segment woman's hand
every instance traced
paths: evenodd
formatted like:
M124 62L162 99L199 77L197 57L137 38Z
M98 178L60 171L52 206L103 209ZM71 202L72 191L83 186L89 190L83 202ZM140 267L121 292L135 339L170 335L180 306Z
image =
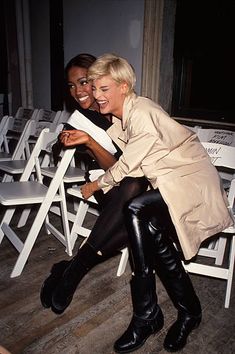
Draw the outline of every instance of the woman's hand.
M65 130L61 132L59 138L60 142L66 147L70 147L82 144L84 144L87 146L89 146L91 139L92 139L89 134L85 133L84 131L76 130Z
M96 191L100 189L98 185L97 180L96 181L87 183L84 185L82 185L80 189L83 197L85 199L87 199L93 195Z

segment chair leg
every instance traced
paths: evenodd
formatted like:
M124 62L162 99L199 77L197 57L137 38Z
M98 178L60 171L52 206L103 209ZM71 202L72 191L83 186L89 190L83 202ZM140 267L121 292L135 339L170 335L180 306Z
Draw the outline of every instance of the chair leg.
M8 209L7 209L2 219L0 227L0 245L2 241L4 236L4 233L2 229L2 226L5 222L8 226L14 214L15 210L15 208L10 208Z
M61 212L62 222L64 233L66 245L66 250L69 256L72 256L72 252L73 248L70 235L70 231L68 219L68 214L66 200L64 185L62 182L59 189L62 197L62 201L60 202Z
M19 228L25 226L27 220L31 211L31 208L25 208L22 213L18 222L17 227Z
M88 203L81 200L78 207L77 211L72 227L70 236L71 238L71 247L73 248L77 238L79 234L85 237L88 237L90 232L90 230L88 230L85 233L86 229L82 227L84 220L89 208L89 204Z
M129 256L128 248L127 247L123 249L122 248L121 253L122 253L118 268L117 273L117 275L118 277L122 275L125 271Z
M222 264L224 257L225 250L227 239L228 238L224 237L221 236L218 241L217 250L217 255L215 259L215 264L218 265L222 265Z
M11 278L19 276L21 274L24 267L31 251L37 238L44 221L50 207L46 207L46 202L44 201L41 205L28 234L21 251L14 266L13 270L10 276Z
M231 242L229 258L228 276L227 281L226 291L225 302L225 308L229 308L230 300L232 285L233 276L235 257L235 235L233 235Z

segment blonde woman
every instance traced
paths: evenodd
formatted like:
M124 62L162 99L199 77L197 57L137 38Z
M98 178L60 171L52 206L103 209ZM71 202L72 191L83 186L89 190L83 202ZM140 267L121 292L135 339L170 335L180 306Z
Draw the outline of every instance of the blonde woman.
M219 176L203 147L194 133L176 122L157 104L147 98L137 96L134 91L135 75L133 68L125 59L112 54L107 54L98 58L88 70L88 78L92 81L93 93L102 114L111 114L120 120L123 126L117 125L114 131L115 137L126 143L120 159L94 182L82 186L83 197L88 198L98 189L116 187L125 177L134 177L143 173L151 184L152 189L130 200L124 207L125 220L129 238L132 269L131 290L133 309L133 316L127 329L114 345L114 350L119 353L131 352L142 346L150 335L162 329L164 323L163 314L157 300L155 284L155 269L179 314L167 334L164 343L165 350L174 351L182 349L186 344L188 335L201 323L201 306L190 279L182 266L180 257L173 244L172 237L176 237L185 259L189 260L196 255L201 242L232 224L231 218L228 212L226 195L221 187ZM56 307L63 303L72 296L76 288L76 267L67 271L54 295L53 300ZM100 235L93 230L93 237Z

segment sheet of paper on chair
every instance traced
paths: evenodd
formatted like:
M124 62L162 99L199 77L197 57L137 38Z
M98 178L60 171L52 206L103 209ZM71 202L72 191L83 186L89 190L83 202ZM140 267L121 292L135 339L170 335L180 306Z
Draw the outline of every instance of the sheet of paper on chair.
M113 144L111 139L107 133L102 129L97 126L93 123L81 113L80 112L76 110L70 117L67 122L67 123L71 125L78 130L81 130L86 132L104 148L110 152L111 154L115 154L117 150Z

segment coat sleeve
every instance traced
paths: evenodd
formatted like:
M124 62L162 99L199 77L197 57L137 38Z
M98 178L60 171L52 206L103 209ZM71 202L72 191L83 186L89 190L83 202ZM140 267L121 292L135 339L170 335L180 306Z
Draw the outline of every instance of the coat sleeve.
M150 151L155 141L154 137L152 135L152 139L147 135L149 134L144 132L141 134L139 134L130 138L122 154L119 159L112 167L107 170L105 174L99 177L98 183L101 188L106 187L109 185L113 186L119 183L125 176L135 177L144 176L141 167L141 162ZM142 146L145 145L145 148Z
M102 188L109 186L113 186L119 183L123 178L127 176L134 177L139 177L144 175L142 168L144 165L148 164L148 157L152 155L152 153L158 148L159 158L166 154L170 151L168 149L160 147L161 144L158 143L158 137L154 134L147 131L143 131L136 134L132 135L129 139L123 152L119 159L112 167L107 170L105 174L99 177L98 182L99 187Z

